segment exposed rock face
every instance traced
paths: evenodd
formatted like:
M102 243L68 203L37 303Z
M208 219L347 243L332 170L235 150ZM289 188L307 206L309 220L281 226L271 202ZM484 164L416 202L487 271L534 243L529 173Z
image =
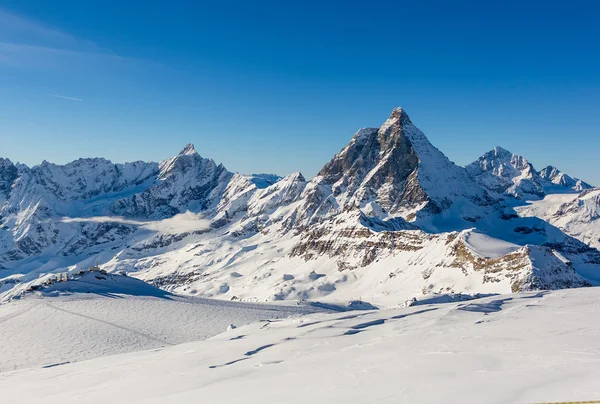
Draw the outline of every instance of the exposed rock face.
M124 216L154 218L166 218L187 210L202 211L216 207L232 175L223 165L217 165L212 159L202 158L196 151L193 145L188 144L177 156L161 163L159 167L158 182L141 193L133 195L132 197L118 200L112 208L113 212Z
M9 193L13 183L16 179L18 175L18 171L14 164L8 159L0 158L0 198L6 198Z
M515 293L531 290L580 287L591 286L589 282L576 273L570 262L566 262L557 257L551 248L540 246L526 246L498 258L488 258L479 256L471 250L464 242L462 238L457 238L450 246L451 251L447 256L452 257L451 266L468 270L480 271L484 274L483 283L497 283L507 279L510 283L511 291Z
M359 207L365 214L383 219L398 216L412 221L419 216L426 217L437 214L454 206L458 216L467 211L482 211L484 207L494 204L494 199L471 179L464 169L451 162L429 142L422 132L414 126L405 111L397 107L386 122L378 129L372 128L362 129L356 133L348 145L330 161L308 185L302 196L304 202L299 217L313 220L343 211L349 207Z
M408 181L411 175L416 176L419 163L419 159L403 129L404 125L412 125L408 117L404 111L398 109L393 112L389 126L385 130L373 129L363 129L356 134L348 145L321 170L318 175L322 177L323 183L331 184L332 194L344 205L349 205L361 207L370 202L375 201L386 213L395 214L403 208L413 208L430 200L420 187L417 181Z

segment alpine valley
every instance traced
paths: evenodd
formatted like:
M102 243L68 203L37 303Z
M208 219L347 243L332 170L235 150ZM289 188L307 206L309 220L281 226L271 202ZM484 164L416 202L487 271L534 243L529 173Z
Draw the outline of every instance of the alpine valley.
M105 274L95 278L124 285L132 276L169 292L222 299L257 302L291 300L360 307L409 305L421 301L440 301L542 289L557 289L591 286L600 282L600 189L549 166L539 171L524 158L497 146L466 167L457 166L431 144L400 107L395 109L381 127L360 129L337 155L310 181L298 173L286 176L234 174L209 158L201 157L190 144L176 156L160 163L138 161L118 165L102 158L80 159L63 166L45 162L32 168L0 158L0 303L18 299L27 294L57 292L59 283L88 278L90 268Z

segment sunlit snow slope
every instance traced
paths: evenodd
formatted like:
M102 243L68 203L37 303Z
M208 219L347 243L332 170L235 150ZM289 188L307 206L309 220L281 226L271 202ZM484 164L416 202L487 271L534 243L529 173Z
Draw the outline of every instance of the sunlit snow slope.
M549 292L532 292L443 305L423 305L402 309L330 314L317 314L267 323L259 323L228 331L209 340L156 350L102 358L74 364L0 373L0 388L3 403L142 403L190 402L223 403L395 403L401 402L420 403L454 402L469 403L527 403L600 399L600 288L589 288Z
M221 301L177 296L153 287L137 279L97 272L89 272L74 280L43 286L17 300L0 306L0 372L31 367L46 367L120 353L160 348L191 341L202 340L225 331L231 324L239 326L254 322L312 313L319 309L295 305L281 306Z

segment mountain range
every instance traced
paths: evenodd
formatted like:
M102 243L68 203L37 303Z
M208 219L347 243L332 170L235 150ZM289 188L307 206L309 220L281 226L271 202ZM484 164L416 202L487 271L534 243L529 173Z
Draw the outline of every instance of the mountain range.
M32 168L0 158L0 301L8 301L74 277L91 267L120 276L134 276L171 292L243 301L302 300L355 304L359 301L388 306L435 298L466 298L476 295L589 286L600 282L600 189L549 166L539 171L524 158L497 146L464 168L453 163L415 126L402 108L396 108L380 128L363 128L309 181L300 172L281 177L269 174L244 175L228 171L224 166L199 155L191 143L176 156L160 163L139 161L117 165L103 158L80 159L62 166L45 162Z

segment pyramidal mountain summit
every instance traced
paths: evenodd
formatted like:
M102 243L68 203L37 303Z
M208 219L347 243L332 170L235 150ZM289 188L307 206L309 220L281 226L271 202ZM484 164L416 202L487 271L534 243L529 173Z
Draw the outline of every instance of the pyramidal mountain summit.
M466 167L456 165L428 141L402 108L396 108L379 128L363 128L309 181L300 172L285 176L233 173L211 159L200 156L191 143L176 156L160 163L140 161L118 165L102 158L80 159L61 166L46 162L32 168L0 158L0 303L52 288L54 294L62 283L93 266L111 274L113 280L128 275L175 293L242 301L310 300L348 305L358 300L379 306L391 306L446 296L464 298L485 294L591 286L600 282L600 189L549 166L538 171L528 160L497 146Z

